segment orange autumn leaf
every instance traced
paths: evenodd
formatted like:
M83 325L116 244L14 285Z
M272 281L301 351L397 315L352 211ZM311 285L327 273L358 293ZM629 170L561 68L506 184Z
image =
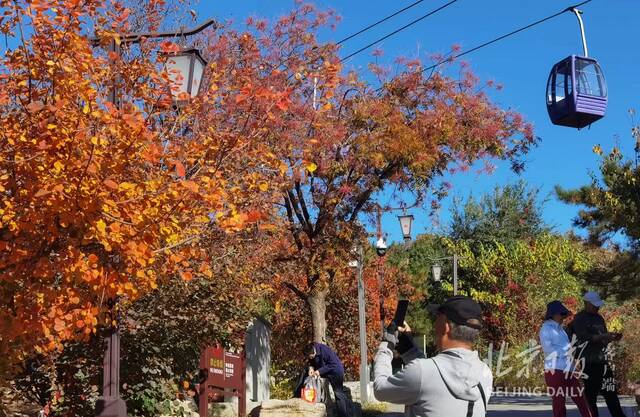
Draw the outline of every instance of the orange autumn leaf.
M37 102L32 102L27 105L26 107L28 111L34 113L38 112L44 108L46 106L40 101L35 101Z
M260 220L264 218L265 217L261 211L257 210L252 210L247 213L247 222L255 222Z
M179 161L177 160L174 162L175 166L176 173L179 177L184 178L186 175L186 171L184 165Z
M42 197L51 193L51 191L44 189L39 189L34 196L37 198L38 197Z
M54 330L57 332L63 332L66 326L65 322L59 319L55 319Z
M167 41L163 41L160 45L160 49L162 53L169 54L176 53L180 51L180 49L179 45L173 42Z
M198 184L193 181L185 180L181 182L181 185L188 190L192 192L196 193L199 191L199 187Z
M109 188L114 190L118 190L119 186L116 182L110 179L107 179L103 181L103 184Z

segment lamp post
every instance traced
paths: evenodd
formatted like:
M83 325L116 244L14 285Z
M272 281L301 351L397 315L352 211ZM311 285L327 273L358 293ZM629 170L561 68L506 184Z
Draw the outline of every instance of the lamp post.
M356 267L358 295L359 325L360 357L360 399L363 404L368 402L368 395L369 377L367 355L367 342L366 325L365 302L365 289L363 279L363 271L364 253L362 245L356 247L357 259L349 262L349 267Z
M174 101L178 104L183 104L185 97L194 98L199 92L206 63L199 50L192 48L188 49L184 49L174 53L166 54L168 57L165 68L170 73L168 74L172 85L171 91ZM139 33L118 34L119 44L114 41L111 42L110 51L120 55L120 50L122 45L139 43L145 39L157 39L183 37L184 38L200 33L205 29L213 25L215 28L215 20L209 19L200 25L189 29L182 27L178 31L161 32ZM117 105L117 93L115 84L109 96L109 101ZM100 46L100 38L92 38L91 42L93 46Z
M433 281L437 282L441 281L442 266L437 261L446 260L453 260L453 295L456 296L458 292L458 262L459 258L457 254L452 255L454 256L447 257L443 257L430 260L434 262L432 266L432 273Z
M96 403L96 417L127 417L126 404L120 396L120 333L117 321L117 300L109 300L110 314L110 321L117 324L110 328L106 344L103 365L103 393ZM169 72L169 77L173 85L170 91L177 106L183 104L185 97L192 98L198 95L206 63L197 49L188 49L170 55L166 64L166 68ZM199 26L188 30L182 28L176 32L163 32L119 34L120 43L111 42L110 51L120 55L121 44L133 44L138 43L143 39L156 39L180 36L185 37L199 33L216 22L213 20L209 20ZM119 107L116 78L108 98L108 101ZM92 46L98 46L101 39L95 38L91 40ZM186 84L180 80L187 80ZM178 94L173 94L176 89Z
M384 257L387 251L387 246L385 238L382 232L382 210L378 204L376 216L377 224L377 234L376 253L378 257L377 267L379 295L379 310L381 330L381 335L384 335L385 327L385 315L384 302L385 298L384 283Z

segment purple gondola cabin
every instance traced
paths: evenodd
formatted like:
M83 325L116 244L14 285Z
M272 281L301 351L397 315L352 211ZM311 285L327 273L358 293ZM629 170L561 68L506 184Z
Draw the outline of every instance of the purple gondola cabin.
M549 76L547 87L547 107L550 118L553 124L577 128L583 128L600 119L605 115L608 100L607 93L607 88L604 76L598 62L594 59L586 57L571 55L554 65Z

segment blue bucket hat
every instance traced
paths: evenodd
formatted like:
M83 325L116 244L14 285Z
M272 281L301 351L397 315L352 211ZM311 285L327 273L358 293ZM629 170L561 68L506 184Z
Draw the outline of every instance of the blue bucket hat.
M555 300L547 304L547 311L544 319L551 319L554 315L559 314L565 316L567 316L572 313L558 300Z

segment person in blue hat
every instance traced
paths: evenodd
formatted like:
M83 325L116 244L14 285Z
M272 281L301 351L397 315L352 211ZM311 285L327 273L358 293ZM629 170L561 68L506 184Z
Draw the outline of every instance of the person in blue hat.
M541 345L545 356L544 365L544 374L549 393L552 398L552 406L554 417L566 417L566 396L571 397L583 417L592 417L592 413L584 393L584 389L575 373L575 364L571 352L571 345L568 335L562 325L564 320L572 313L558 300L548 303L544 322L541 328L539 336Z

